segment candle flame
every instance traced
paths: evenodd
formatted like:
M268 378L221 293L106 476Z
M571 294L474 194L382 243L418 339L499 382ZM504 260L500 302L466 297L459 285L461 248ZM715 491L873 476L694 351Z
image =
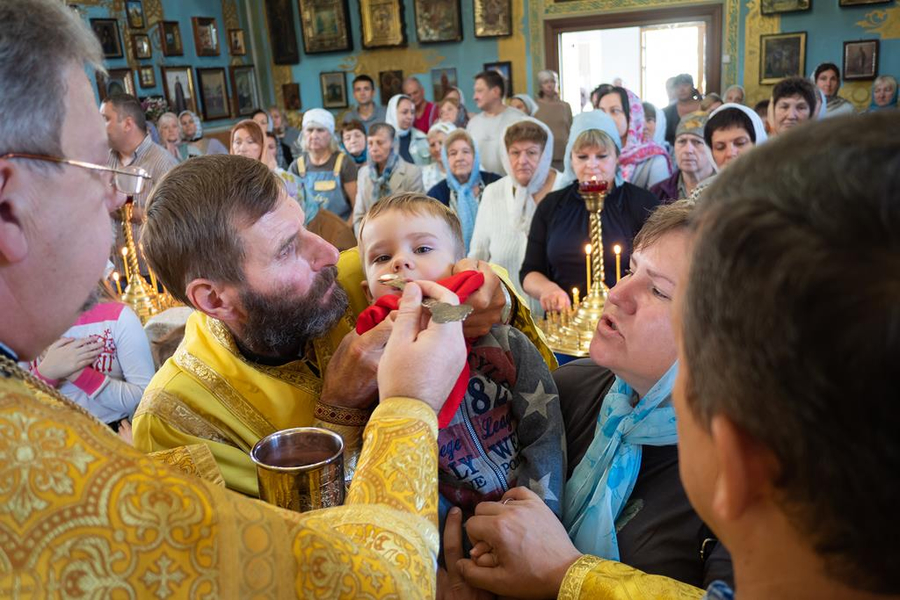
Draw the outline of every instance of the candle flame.
M579 293L579 289L576 287L572 288L573 296L578 294Z
M116 281L118 282L120 278L119 272L115 271L112 274L112 278Z
M128 252L127 247L123 247L121 250L121 253L123 257L126 257Z
M586 246L585 244L585 252L588 256L589 255L592 253L592 248L591 244L587 244Z
M615 254L618 255L621 253L621 246L617 244L615 244L613 249Z

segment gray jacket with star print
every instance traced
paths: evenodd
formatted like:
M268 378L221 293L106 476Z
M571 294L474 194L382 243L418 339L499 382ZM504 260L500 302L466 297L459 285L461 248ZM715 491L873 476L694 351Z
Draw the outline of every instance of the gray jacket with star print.
M524 334L510 326L495 325L489 333L474 343L468 356L470 375L465 397L449 425L439 432L439 490L443 504L459 506L466 517L471 516L478 501L498 501L509 488L524 485L539 495L555 514L560 515L566 469L564 428L556 386L547 366L537 350Z

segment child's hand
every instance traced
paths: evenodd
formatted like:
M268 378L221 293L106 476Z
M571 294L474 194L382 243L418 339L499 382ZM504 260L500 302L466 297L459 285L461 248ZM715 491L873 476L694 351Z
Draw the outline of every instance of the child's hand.
M52 344L47 350L37 367L40 374L47 379L58 379L69 378L74 374L79 374L85 368L93 363L99 355L103 348L103 341L95 336L81 339L61 338Z

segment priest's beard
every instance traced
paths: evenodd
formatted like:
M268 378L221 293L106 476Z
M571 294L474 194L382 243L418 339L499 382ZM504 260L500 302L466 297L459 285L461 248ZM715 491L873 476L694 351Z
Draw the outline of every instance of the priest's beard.
M243 327L240 342L253 353L267 357L292 359L298 357L307 341L320 337L332 328L342 317L348 305L347 294L339 284L335 285L327 302L323 305L322 298L337 278L337 267L331 266L322 270L305 296L298 299L293 292L282 288L268 294L261 294L249 288L241 292L240 298L248 319Z

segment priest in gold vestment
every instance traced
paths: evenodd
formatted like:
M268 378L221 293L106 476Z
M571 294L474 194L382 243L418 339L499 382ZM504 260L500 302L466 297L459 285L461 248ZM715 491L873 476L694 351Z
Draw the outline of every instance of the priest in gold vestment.
M356 248L339 255L331 245L303 228L301 207L287 197L275 178L259 164L236 156L212 156L180 164L155 188L149 201L142 243L147 259L165 286L179 299L197 309L188 320L183 342L149 384L134 419L134 439L136 448L148 453L202 442L209 446L229 488L257 497L256 469L248 454L259 438L289 427L316 425L334 430L345 438L348 478L352 473L363 429L376 396L375 368L391 322L361 336L353 332L356 317L367 305L361 284L364 278ZM489 327L500 319L505 300L499 277L484 263L479 264L489 277L482 293L481 319L470 317L466 327ZM543 350L546 361L556 364L523 303L516 303L515 322ZM476 266L474 261L463 261L461 268ZM351 368L362 363L367 369Z

